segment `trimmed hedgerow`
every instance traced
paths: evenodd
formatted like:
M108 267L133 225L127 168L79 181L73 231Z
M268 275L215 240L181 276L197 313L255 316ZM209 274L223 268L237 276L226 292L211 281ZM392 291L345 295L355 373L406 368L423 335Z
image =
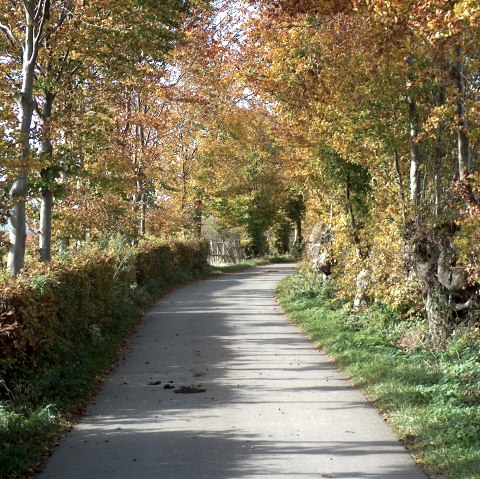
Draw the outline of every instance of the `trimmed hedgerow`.
M124 245L106 249L91 247L65 260L47 266L38 266L32 271L27 271L15 279L4 280L0 293L0 373L5 379L19 369L36 370L61 361L97 336L102 335L123 312L135 305L144 304L164 287L185 275L201 272L207 266L208 244L198 241L166 243L150 242L141 243L135 247Z

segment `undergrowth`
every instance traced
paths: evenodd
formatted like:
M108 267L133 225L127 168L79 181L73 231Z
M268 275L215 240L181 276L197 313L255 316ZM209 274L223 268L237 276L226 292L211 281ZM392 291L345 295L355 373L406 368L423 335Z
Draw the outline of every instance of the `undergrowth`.
M277 290L278 297L286 313L322 348L335 360L338 365L355 384L363 389L379 410L385 415L396 434L407 446L418 462L430 472L442 473L449 479L480 479L480 365L479 358L480 330L472 327L457 330L445 349L433 351L422 345L421 340L414 349L402 349L398 346L407 329L418 329L418 324L404 324L387 306L375 305L361 314L353 314L348 305L335 297L335 285L331 282L321 282L317 279L300 274L284 280Z

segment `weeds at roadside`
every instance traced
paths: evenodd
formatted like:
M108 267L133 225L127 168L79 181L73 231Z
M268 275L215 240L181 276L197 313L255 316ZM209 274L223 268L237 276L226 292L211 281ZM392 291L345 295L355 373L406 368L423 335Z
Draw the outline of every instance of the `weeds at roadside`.
M296 261L295 257L288 255L283 255L281 256L269 256L258 258L246 259L240 262L231 264L219 265L211 266L211 270L212 274L230 273L253 267L275 263L291 263Z

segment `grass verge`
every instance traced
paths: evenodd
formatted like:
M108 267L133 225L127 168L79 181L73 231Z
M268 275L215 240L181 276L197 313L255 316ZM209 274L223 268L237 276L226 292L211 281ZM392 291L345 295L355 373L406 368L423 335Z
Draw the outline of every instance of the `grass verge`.
M424 348L406 351L397 346L405 327L386 306L375 305L362 314L352 314L347 306L335 298L335 286L331 283L321 283L299 274L287 279L278 286L277 295L282 306L291 319L331 356L348 377L370 397L380 412L384 414L395 433L407 446L420 465L428 471L450 479L480 479L480 368L479 355L480 333L478 328L470 328L454 336L444 350L434 352Z
M215 266L211 266L211 270L212 274L236 272L245 269L253 267L275 263L291 263L297 261L298 259L291 255L283 255L279 256L267 256L260 258L247 259L238 263L221 265Z

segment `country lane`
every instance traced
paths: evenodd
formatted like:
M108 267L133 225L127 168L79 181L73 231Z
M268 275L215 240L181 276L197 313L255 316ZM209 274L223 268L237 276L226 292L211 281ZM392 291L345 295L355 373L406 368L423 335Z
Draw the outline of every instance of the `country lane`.
M274 290L279 281L295 270L290 265L270 265L226 275L184 286L159 300L145 316L137 332L128 342L119 365L107 378L94 402L88 407L86 415L60 443L39 479L149 479L324 478L351 478L426 479L379 415L366 400L335 367L282 313L274 297Z

